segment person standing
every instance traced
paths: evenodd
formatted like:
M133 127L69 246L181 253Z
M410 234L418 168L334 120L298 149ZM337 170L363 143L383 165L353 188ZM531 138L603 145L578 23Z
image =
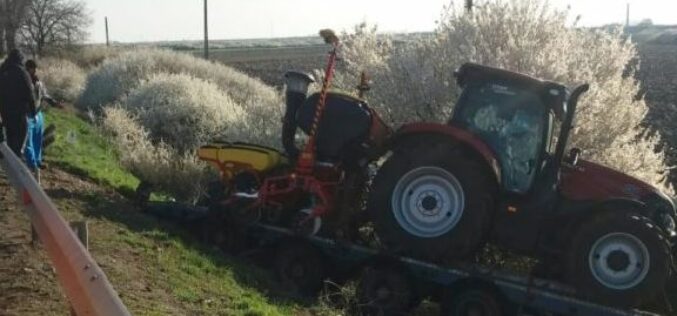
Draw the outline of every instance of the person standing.
M26 164L34 173L36 179L40 182L40 171L44 166L42 162L42 149L44 128L43 101L52 106L60 107L60 104L49 95L45 86L37 75L37 63L31 59L25 62L25 67L29 74L33 85L35 105L35 115L29 116L27 121L28 129L24 152L25 160Z
M24 58L21 52L17 49L13 49L0 67L0 114L5 130L7 144L18 157L21 157L24 144L27 133L27 116L35 116L36 112L33 85L29 75L24 67Z

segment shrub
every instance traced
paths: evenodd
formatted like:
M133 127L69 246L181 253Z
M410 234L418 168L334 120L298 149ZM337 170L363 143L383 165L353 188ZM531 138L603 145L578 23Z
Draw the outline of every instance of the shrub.
M377 38L374 30L362 25L345 43L344 56L347 75L337 78L337 85L350 89L355 83L358 73L365 68L373 74L374 86L368 98L395 126L413 120L442 121L450 115L459 90L455 85L454 70L465 62L474 62L508 69L564 83L570 86L583 82L591 82L592 90L581 99L571 145L584 149L586 156L655 184L663 184L665 168L663 152L653 152L659 136L648 138L642 137L644 132L640 125L648 110L644 100L635 98L640 88L634 77L634 71L627 66L638 56L635 47L619 30L610 31L582 29L568 23L569 12L550 8L546 2L534 0L492 0L476 6L471 14L456 10L453 6L445 9L433 37L420 39L399 46Z
M52 97L61 100L71 102L75 101L79 96L83 89L86 76L85 72L77 65L67 60L50 58L44 58L39 61L39 67L38 74L44 83Z
M192 152L180 154L162 142L155 143L151 142L148 131L141 126L136 118L119 106L112 106L103 110L101 125L105 133L112 141L120 153L120 162L123 167L128 170L138 178L152 184L158 190L168 194L181 201L194 202L201 195L204 180L208 172L203 163L200 162Z
M213 84L184 74L155 74L131 92L123 104L128 111L137 115L142 126L149 131L149 135L154 142L162 141L178 152L183 153L196 149L201 145L215 138L235 140L245 139L248 132L255 133L246 127L246 116L240 105L236 103Z
M84 69L92 69L102 64L107 59L113 58L119 55L127 49L119 47L108 47L104 45L84 45L86 46L79 47L73 51L61 53L61 58L69 59Z
M88 76L85 90L78 101L79 108L90 113L103 114L103 126L121 152L123 165L139 178L178 199L189 201L196 199L199 194L202 180L208 172L195 156L195 151L200 146L216 138L232 141L245 141L279 147L279 135L281 128L281 97L277 91L256 80L225 66L205 61L186 54L160 50L137 50L124 53L105 62Z
M247 121L249 140L265 144L278 146L277 140L281 126L280 119L282 115L282 99L280 94L274 89L253 78L224 65L206 61L184 53L153 49L145 49L126 52L114 58L107 60L88 76L85 90L77 103L78 107L84 110L95 109L121 100L135 87L145 80L157 73L187 74L215 85L235 102L241 105L243 110L247 113Z

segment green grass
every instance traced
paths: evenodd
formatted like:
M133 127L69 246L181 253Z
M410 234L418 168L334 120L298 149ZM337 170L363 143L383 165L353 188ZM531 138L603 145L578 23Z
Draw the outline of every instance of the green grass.
M139 182L136 178L119 165L116 152L113 148L95 128L84 120L67 111L51 110L46 113L46 125L55 124L57 137L55 142L46 149L46 156L49 162L55 164L65 170L78 175L86 177L97 183L112 187L123 193L134 191Z
M65 217L71 220L86 218L90 225L90 250L107 275L129 309L134 315L296 315L301 310L296 304L274 295L266 294L276 287L269 273L263 270L226 256L215 249L196 241L185 229L139 212L121 195L106 193L105 186L120 191L130 191L139 181L119 166L115 151L97 129L68 111L51 110L46 117L46 124L55 124L57 128L57 139L45 153L50 163L64 170L92 180L105 188L100 191L74 192L54 198Z

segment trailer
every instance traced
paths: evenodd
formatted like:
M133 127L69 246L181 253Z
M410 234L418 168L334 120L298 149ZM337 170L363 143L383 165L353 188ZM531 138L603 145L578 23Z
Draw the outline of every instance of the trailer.
M317 294L327 279L340 283L346 280L358 278L356 293L357 307L356 314L371 315L407 315L425 298L441 303L440 316L461 315L480 315L484 316L505 315L520 315L645 316L658 314L637 310L623 310L590 302L578 297L573 289L557 282L524 276L472 264L461 265L454 267L445 267L406 257L394 255L366 246L345 244L331 239L315 236L302 236L288 229L264 224L256 224L240 231L243 235L231 238L247 239L255 248L264 249L269 262L271 250L275 255L272 265L277 276L293 292L306 295Z
M408 315L425 299L440 303L440 316L535 316L558 315L585 316L660 316L661 314L639 310L625 310L592 302L581 297L573 287L554 281L471 263L443 266L387 252L373 245L351 244L318 235L308 236L292 230L267 223L259 223L244 225L210 218L210 211L206 208L171 202L154 202L143 205L143 210L151 215L179 223L202 239L215 243L224 251L234 255L249 257L261 257L257 261L274 270L275 274L291 295L307 297L316 297L327 283L341 285L349 280L357 280L355 297L352 301L355 307L349 315ZM673 315L668 304L666 315Z

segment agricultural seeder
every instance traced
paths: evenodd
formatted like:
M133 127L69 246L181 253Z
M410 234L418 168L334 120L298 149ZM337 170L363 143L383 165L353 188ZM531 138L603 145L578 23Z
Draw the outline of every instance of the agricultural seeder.
M284 152L254 144L236 143L213 143L199 149L199 157L220 169L222 179L210 195L208 220L219 243L234 230L287 231L301 239L306 238L329 257L339 257L336 247L362 247L377 244L366 252L397 259L390 268L402 267L403 262L417 262L416 271L456 266L472 267L476 253L488 242L508 251L536 259L541 276L574 289L569 295L623 308L637 307L660 296L672 274L676 216L674 201L655 187L610 168L580 158L581 150L573 147L566 153L579 99L590 88L587 83L570 90L560 84L509 71L470 63L462 65L455 74L462 92L447 123L422 122L406 124L393 131L366 102L363 93L370 88L366 76L361 77L357 96L330 89L340 47L339 39L331 30L320 33L332 48L319 92L307 95L314 78L299 72L286 73L286 109L282 134ZM304 146L298 150L296 134L299 128L307 137ZM363 240L364 230L374 230L372 242ZM318 246L318 240L330 240L333 247ZM426 283L439 288L439 282Z

